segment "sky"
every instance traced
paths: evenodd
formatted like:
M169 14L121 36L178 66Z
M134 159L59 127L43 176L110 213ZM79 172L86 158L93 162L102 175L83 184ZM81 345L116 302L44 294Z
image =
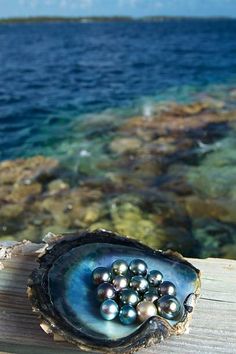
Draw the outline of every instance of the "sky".
M0 0L0 18L16 17L37 16L102 16L125 15L136 17L151 15L169 15L173 16L177 15L190 16L225 16L236 17L236 0Z

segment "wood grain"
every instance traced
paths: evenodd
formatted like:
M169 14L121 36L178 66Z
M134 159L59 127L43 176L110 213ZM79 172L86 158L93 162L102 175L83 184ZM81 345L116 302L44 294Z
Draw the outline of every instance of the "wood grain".
M236 261L219 259L190 259L191 263L201 270L202 276L202 292L194 313L189 334L173 337L154 347L143 349L140 353L152 354L156 352L176 354L193 354L197 353L206 354L221 353L236 354ZM79 352L77 348L63 342L56 342L40 328L38 319L32 312L26 294L26 286L28 276L36 264L36 252L42 245L27 243L15 245L13 249L9 247L1 247L0 252L0 353L35 354L67 354Z

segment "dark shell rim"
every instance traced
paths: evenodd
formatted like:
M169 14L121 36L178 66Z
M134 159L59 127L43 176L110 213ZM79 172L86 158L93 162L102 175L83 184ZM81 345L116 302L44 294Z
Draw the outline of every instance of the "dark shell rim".
M186 265L193 269L197 275L198 280L195 294L196 298L200 295L200 271L178 253L170 250L166 251L155 250L143 244L136 240L126 236L122 236L107 230L101 229L93 231L86 231L70 234L66 234L58 235L55 239L38 258L39 265L38 268L34 269L29 278L27 292L32 305L33 311L39 315L42 324L44 324L49 332L56 334L84 350L90 350L95 349L102 352L113 352L117 351L131 353L141 347L145 347L158 342L167 337L173 334L180 334L184 332L192 314L186 311L186 315L182 321L172 327L166 320L159 316L155 316L147 320L132 333L126 337L115 340L103 339L97 339L76 330L65 322L61 326L61 319L59 314L55 312L53 306L47 293L48 283L48 272L55 260L63 254L69 251L73 248L86 244L97 242L104 242L108 241L112 244L121 244L129 247L133 247L152 254L162 256Z

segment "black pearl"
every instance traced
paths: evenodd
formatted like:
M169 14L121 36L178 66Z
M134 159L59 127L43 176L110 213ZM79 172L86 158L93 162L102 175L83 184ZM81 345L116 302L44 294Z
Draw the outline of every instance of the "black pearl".
M130 289L124 289L120 292L120 296L119 296L121 303L125 305L126 304L133 305L131 306L136 306L137 304L140 300L138 293L134 290Z
M174 296L166 295L158 299L155 303L159 315L166 319L170 320L174 320L176 321L181 319L184 313L183 308L178 300Z
M109 283L105 282L105 283L100 284L97 289L97 299L101 302L107 299L111 299L115 298L116 292L113 286Z
M112 320L118 315L119 309L118 305L117 304L114 300L110 299L106 299L101 305L100 308L100 312L102 316L105 320Z
M130 271L135 275L141 275L145 276L147 273L148 268L146 263L143 260L139 259L135 259L130 263L129 267Z
M152 302L156 301L159 297L157 292L153 290L150 290L146 292L145 293L143 297L144 302L145 301L149 301Z
M130 285L131 288L140 293L145 293L149 288L149 284L147 280L143 277L140 275L136 275L131 278Z
M176 294L176 288L174 284L172 282L168 281L164 281L164 282L160 284L159 291L162 296L164 295L168 295L175 296Z
M108 268L103 267L99 267L95 269L94 269L92 273L92 280L95 285L98 285L104 282L108 282L111 281L111 274Z
M129 282L128 278L124 276L119 275L115 277L112 282L114 287L116 291L119 291L123 289L128 287L129 283Z
M121 259L119 259L114 262L113 261L112 267L112 271L114 275L125 275L127 273L128 269L128 263L125 261Z
M155 305L151 302L147 301L142 301L137 305L136 309L139 321L142 322L146 321L148 319L153 316L156 316L157 314L157 309Z
M136 321L137 315L136 310L130 305L124 305L121 309L119 314L119 318L121 322L122 323L126 325L130 325L134 323Z
M148 280L151 285L155 286L155 287L160 285L163 279L163 277L162 273L157 270L152 270L148 275Z

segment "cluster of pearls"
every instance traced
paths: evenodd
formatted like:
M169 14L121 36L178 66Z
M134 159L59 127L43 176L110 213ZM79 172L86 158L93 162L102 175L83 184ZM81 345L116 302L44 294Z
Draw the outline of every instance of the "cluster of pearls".
M176 287L171 281L163 281L163 276L161 272L157 270L151 270L149 273L147 265L142 259L134 259L129 264L121 258L112 263L111 268L101 267L96 268L92 273L92 278L93 284L97 286L97 300L101 303L100 308L100 312L102 317L107 320L113 320L118 316L121 323L127 325L131 325L137 320L142 323L149 318L158 315L169 320L179 320L183 315L183 307L175 296L176 294Z

